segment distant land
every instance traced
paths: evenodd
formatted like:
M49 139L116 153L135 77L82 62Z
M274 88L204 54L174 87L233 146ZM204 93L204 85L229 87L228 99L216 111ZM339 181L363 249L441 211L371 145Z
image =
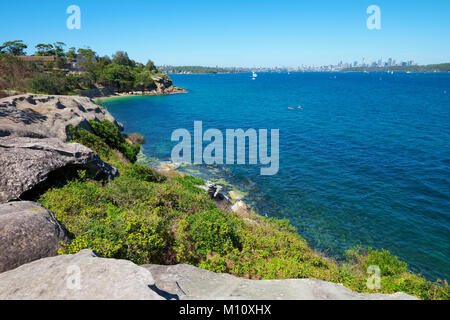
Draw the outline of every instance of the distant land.
M400 66L396 66L374 67L357 67L345 68L340 71L343 72L386 72L390 71L399 72L450 72L450 63L445 63L441 64L420 65Z
M243 68L226 68L216 67L194 66L159 66L158 69L167 74L207 74L230 73L235 73L248 71Z
M210 74L229 73L252 72L386 72L390 71L399 72L450 72L450 63L444 63L440 64L420 65L400 65L378 66L361 66L347 67L344 65L333 65L316 67L312 66L292 67L274 67L270 68L264 67L256 67L252 68L242 67L217 67L195 66L158 66L158 69L165 74Z

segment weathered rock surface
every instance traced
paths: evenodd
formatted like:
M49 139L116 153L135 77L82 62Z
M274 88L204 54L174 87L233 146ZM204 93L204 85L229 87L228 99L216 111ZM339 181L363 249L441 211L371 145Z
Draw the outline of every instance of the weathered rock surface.
M91 250L84 250L75 255L68 255L46 258L24 265L16 269L0 274L0 300L8 299L13 300L161 300L165 299L153 291L154 281L149 271L130 262L125 260L106 259L97 257Z
M107 110L97 104L91 99L87 97L73 96L39 95L31 94L24 94L0 99L0 136L14 136L40 138L45 137L54 138L58 138L64 142L71 138L67 135L69 126L85 128L87 130L91 130L89 120L101 121L105 119L115 123L121 128L121 126Z
M232 211L237 213L242 216L246 217L250 216L251 212L251 210L244 201L240 200L233 204L233 206L231 208Z
M41 139L21 137L0 137L0 203L6 202L19 199L28 199L23 197L24 193L36 190L40 185L61 173L75 172L78 170L87 170L89 175L95 178L111 180L119 174L117 169L102 161L96 153L85 147L79 144L73 143L64 143L55 138L49 138Z
M21 265L46 257L56 256L61 242L67 242L70 240L65 229L61 226L48 210L36 203L25 201L23 202L13 202L5 204L0 204L0 273L16 268Z
M188 265L165 266L155 265L144 265L152 274L158 289L166 293L167 298L186 300L288 300L400 300L418 299L403 293L387 294L367 294L355 293L342 285L313 279L271 280L249 280L238 278L228 274L218 274Z

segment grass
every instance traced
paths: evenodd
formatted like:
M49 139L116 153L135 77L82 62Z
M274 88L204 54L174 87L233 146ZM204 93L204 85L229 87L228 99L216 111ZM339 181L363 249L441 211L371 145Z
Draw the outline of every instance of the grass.
M449 286L445 283L431 283L421 276L409 272L405 263L392 256L388 251L356 248L348 251L347 263L339 265L335 262L320 255L310 248L305 240L299 236L295 228L286 220L270 219L251 213L244 216L235 213L231 214L218 209L205 192L196 186L204 183L201 179L190 176L167 178L149 167L139 164L134 164L111 146L120 146L121 141L112 141L105 138L104 131L96 131L102 136L84 132L75 141L81 142L98 152L103 159L119 169L120 176L109 183L87 179L83 172L79 172L79 176L61 187L51 189L40 197L39 202L54 212L56 217L72 234L75 239L60 250L60 254L71 254L86 248L93 249L104 257L132 260L135 264L167 264L186 263L217 272L224 272L251 279L314 278L343 284L347 287L358 292L375 293L392 293L400 291L425 299L449 299ZM370 290L366 285L371 276L366 269L376 264L381 270L381 288Z

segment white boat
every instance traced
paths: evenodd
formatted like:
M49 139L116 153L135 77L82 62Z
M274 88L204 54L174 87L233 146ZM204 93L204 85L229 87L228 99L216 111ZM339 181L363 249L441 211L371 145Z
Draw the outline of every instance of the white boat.
M258 76L254 71L252 77L255 78L259 77Z

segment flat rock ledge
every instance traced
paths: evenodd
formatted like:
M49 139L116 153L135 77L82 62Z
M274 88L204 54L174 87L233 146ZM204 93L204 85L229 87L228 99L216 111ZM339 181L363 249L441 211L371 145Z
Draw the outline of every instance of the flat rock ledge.
M58 138L63 141L69 140L68 130L69 126L78 127L91 131L89 120L101 121L105 119L115 123L121 130L123 128L106 109L98 105L91 99L87 97L73 96L43 95L33 94L24 94L0 99L0 136L14 136L38 138Z
M165 266L155 265L147 265L140 267L126 260L107 259L99 258L92 250L84 250L75 255L66 255L41 259L4 273L0 273L0 300L417 300L417 298L402 293L388 294L364 294L356 293L339 284L310 279L280 280L259 281L242 279L226 274L218 274L188 265Z
M142 266L152 272L157 288L165 293L165 297L169 299L192 300L418 300L417 298L403 293L387 294L364 294L354 292L340 284L311 279L273 280L250 280L238 278L228 274L219 274L187 265L164 266L158 265L146 265Z
M42 139L21 137L0 137L0 203L4 203L12 200L27 200L27 198L23 198L24 194L31 191L49 179L51 175L65 174L79 170L87 170L89 175L95 178L110 180L118 176L118 170L101 160L99 156L91 150L77 143L64 143L58 139L54 138L46 138Z
M68 255L46 258L22 266L16 269L0 274L0 300L165 300L153 290L154 282L152 275L149 271L125 260L106 259L100 258L91 250L84 250L75 255Z
M70 241L67 232L47 209L36 203L25 201L23 202L13 202L5 204L0 204L0 273L16 268L24 264L40 259L57 255L62 242L66 243Z

